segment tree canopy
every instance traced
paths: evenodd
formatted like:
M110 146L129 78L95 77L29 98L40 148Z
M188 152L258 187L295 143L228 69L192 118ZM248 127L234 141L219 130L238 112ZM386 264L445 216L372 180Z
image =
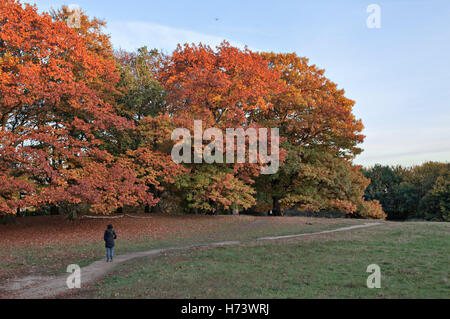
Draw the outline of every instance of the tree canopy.
M449 221L450 208L450 192L449 188L450 176L450 163L427 162L423 164L407 168L399 166L394 167L378 165L364 170L364 176L370 178L371 182L365 191L365 198L368 200L379 200L389 219L396 220L401 220L412 218L431 220Z
M272 209L277 214L292 206L309 211L336 210L362 217L381 218L386 217L377 199L384 205L384 199L376 195L381 191L376 185L366 191L366 201L363 196L369 181L352 161L362 150L357 146L364 141L362 122L352 112L355 102L345 97L345 92L324 76L325 72L296 54L261 53L234 47L225 41L215 48L200 44L183 44L168 56L144 47L134 52L114 52L108 36L102 32L105 22L81 13L80 25L70 28L66 22L70 13L66 7L47 13L38 13L35 7L12 0L4 0L0 7L0 213L15 213L25 208L32 209L49 206L74 210L82 208L95 213L109 214L125 206L145 206L147 212L163 198L168 201L180 203L180 209L190 212L195 211L246 209L258 211ZM173 129L181 127L193 132L194 120L202 120L204 126L221 129L278 128L280 136L280 166L276 174L260 175L260 168L268 164L259 156L254 163L175 163L171 158ZM448 187L443 176L428 195L445 208L444 190Z

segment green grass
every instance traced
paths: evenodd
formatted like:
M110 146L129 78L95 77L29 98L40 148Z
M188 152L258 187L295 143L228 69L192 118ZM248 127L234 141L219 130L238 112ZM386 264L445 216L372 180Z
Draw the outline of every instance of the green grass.
M65 297L92 298L448 298L450 294L449 270L450 266L450 223L424 223L386 223L380 226L324 235L259 243L249 242L245 245L191 250L183 252L175 252L157 257L136 259L120 265L102 281L83 289L74 295L69 295ZM366 269L369 264L378 264L381 268L381 289L370 289L366 287L367 274Z
M253 218L230 219L223 223L219 221L205 231L199 232L195 231L195 223L187 221L185 232L181 233L168 233L157 238L151 238L143 232L142 236L131 239L124 239L120 237L116 244L116 254L121 254L158 248L176 247L221 241L248 241L265 236L280 235L313 232L357 224L362 224L365 220L345 219L319 219L288 217L284 219L260 218L256 223ZM82 267L104 257L105 253L104 243L101 237L102 233L99 233L99 240L94 243L90 241L84 242L79 240L73 243L69 241L40 246L14 247L3 247L0 251L0 273L0 279L19 276L34 275L57 275L65 272L68 264L77 264ZM76 233L73 237L82 237L83 233ZM312 225L304 223L306 220L311 221ZM159 216L155 216L153 220L157 220ZM184 219L184 215L178 218Z

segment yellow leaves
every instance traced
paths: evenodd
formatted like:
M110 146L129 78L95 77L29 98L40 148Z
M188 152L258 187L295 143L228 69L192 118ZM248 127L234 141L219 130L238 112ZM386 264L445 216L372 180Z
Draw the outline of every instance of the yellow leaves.
M218 103L223 100L222 96L220 95L216 95L212 100L214 101L212 102Z
M379 219L385 219L387 216L385 212L384 212L380 203L378 200L373 200L371 201L366 201L362 202L361 206L362 206L358 213L360 215L364 218Z

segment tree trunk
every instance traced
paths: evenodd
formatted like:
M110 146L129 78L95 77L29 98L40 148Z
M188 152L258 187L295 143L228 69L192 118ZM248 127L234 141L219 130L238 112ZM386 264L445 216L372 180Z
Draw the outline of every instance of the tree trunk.
M161 211L161 210L158 204L153 206L146 204L144 211L144 213L157 213ZM150 184L149 186L149 190L146 192L148 192L154 195L155 198L160 198L162 194L155 186Z
M78 218L77 210L76 208L72 208L70 211L69 216L68 214L68 219L74 221L72 220L77 220Z
M233 209L233 215L239 215L239 206L235 203L234 202Z
M53 215L59 215L59 207L55 205L52 204L50 208L50 214Z
M25 211L21 212L23 211L19 208L17 208L16 211L16 217L23 217L25 215Z
M281 208L279 203L279 199L278 197L274 197L272 198L273 202L273 208L272 213L273 211L273 216L282 216Z
M150 212L153 213L159 213L163 210L161 210L161 206L158 204L160 203L156 204L155 206L152 206Z

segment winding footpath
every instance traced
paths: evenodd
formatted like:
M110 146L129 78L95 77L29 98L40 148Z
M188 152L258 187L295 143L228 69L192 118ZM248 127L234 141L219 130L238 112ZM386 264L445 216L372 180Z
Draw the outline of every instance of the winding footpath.
M9 293L11 293L13 298L26 299L50 298L68 291L66 281L69 274L66 273L56 277L28 277L11 281L6 287L0 287L4 289ZM106 263L104 259L94 262L87 266L81 268L81 274L82 286L91 283L101 278L114 268L115 265L135 258L156 256L160 254L175 251L183 251L198 248L205 248L222 246L237 245L244 244L240 241L224 241L212 243L193 245L181 247L175 247L150 250L119 255L115 257L113 263ZM281 236L264 237L258 238L253 241L266 241L318 235L370 227L383 224L381 223L364 223L364 224L345 227L335 229L316 232Z

